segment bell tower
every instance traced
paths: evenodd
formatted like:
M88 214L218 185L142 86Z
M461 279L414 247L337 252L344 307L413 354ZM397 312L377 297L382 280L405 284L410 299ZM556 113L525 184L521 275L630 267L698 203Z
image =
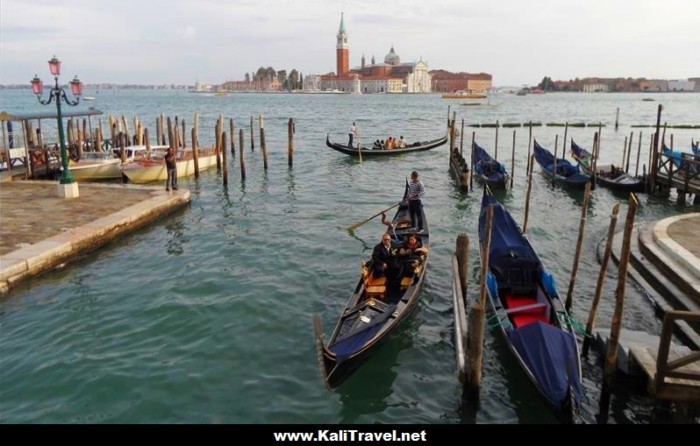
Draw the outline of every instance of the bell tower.
M339 30L337 37L336 55L337 63L336 76L345 76L349 71L349 52L348 37L345 26L343 14L341 11L341 18Z

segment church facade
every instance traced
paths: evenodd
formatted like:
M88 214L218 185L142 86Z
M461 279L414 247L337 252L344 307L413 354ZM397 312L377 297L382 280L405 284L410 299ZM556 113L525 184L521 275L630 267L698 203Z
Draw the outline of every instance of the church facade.
M428 63L421 58L418 62L402 63L393 46L385 57L383 63L376 63L374 55L370 64L366 64L365 55L361 56L361 66L350 69L350 55L348 37L342 14L336 44L336 73L324 75L318 77L317 87L322 90L334 90L352 93L431 93L431 76Z

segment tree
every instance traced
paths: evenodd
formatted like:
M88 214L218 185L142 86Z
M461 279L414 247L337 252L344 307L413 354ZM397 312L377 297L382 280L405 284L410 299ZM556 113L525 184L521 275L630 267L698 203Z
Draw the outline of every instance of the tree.
M299 89L302 90L303 90L303 75L301 72L299 75Z
M287 74L286 70L281 70L277 72L277 79L280 84L284 85L286 82L287 78Z
M250 75L249 73L245 73L245 82L249 83L250 81Z
M294 90L298 89L298 85L299 81L298 73L296 69L292 69L289 75L289 88L290 90Z
M269 66L265 69L266 79L270 81L271 81L275 79L277 74L276 70L273 67Z

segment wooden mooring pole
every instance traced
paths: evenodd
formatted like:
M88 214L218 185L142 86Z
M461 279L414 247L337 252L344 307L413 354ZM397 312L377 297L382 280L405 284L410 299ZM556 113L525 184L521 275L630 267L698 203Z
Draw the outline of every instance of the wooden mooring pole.
M244 146L244 130L241 128L239 131L239 146L242 150L239 150L240 165L241 173L241 180L245 180L246 176L245 161L245 150L242 149L246 146Z
M594 296L586 327L586 335L584 338L582 349L582 356L587 356L590 346L592 333L595 326L595 321L607 272L607 267L612 251L612 247L614 239L617 220L620 208L620 203L616 202L613 207L604 254L601 263L601 267L598 278Z
M649 168L650 172L650 190L654 191L657 182L658 160L659 145L660 131L660 125L661 115L663 108L661 104L658 104L657 115L656 131L654 137L653 149L652 151L653 155L651 164Z
M235 137L236 133L235 132L235 128L234 119L230 117L230 127L231 141L230 148L232 157L233 156L235 156Z
M528 174L528 183L526 195L526 199L524 215L523 234L527 234L529 213L530 201L531 192L532 184L532 172L534 169L533 162L534 164L534 155L532 155L528 163L530 167Z
M220 171L222 166L221 165L221 137L222 133L220 124L221 120L217 120L215 127L215 153L217 166L217 170Z
M473 190L473 185L474 163L474 155L475 137L475 133L473 130L472 135L472 139L470 153L470 163L469 170L470 168L469 181L469 188L472 192Z
M639 169L639 165L641 152L642 142L642 133L640 130L639 137L638 150L636 159L635 170L635 178L638 177Z
M516 130L513 130L513 138L511 162L510 186L511 190L513 188L514 174L515 157L516 137Z
M295 126L293 118L290 118L288 122L288 165L290 168L293 167L294 147L294 140Z
M227 139L227 133L222 131L221 140L221 144L222 150L221 150L223 161L222 159L223 171L223 186L228 188L228 174L227 151L225 150Z
M260 143L263 157L264 171L268 171L268 159L266 143L265 137L264 122L264 118L262 114L259 115L260 137Z
M633 139L633 132L631 132L630 135L629 140L629 144L627 150L626 162L624 168L625 172L629 174L629 169L631 152ZM623 168L623 166L620 167Z
M463 155L463 151L464 133L464 127L465 123L463 118L461 121L460 146L460 155L464 156Z
M495 137L494 154L494 158L497 162L498 158L498 143L499 129L500 125L498 119L496 122Z
M566 147L568 128L568 120L565 124L565 130L562 148L562 158L565 159L566 159Z
M531 170L531 166L530 164L532 160L531 156L532 138L532 121L529 121L529 127L528 146L527 161L526 174L530 175L529 174Z
M490 204L487 215L486 238L481 257L482 261L480 283L480 294L479 301L474 303L471 307L469 315L467 346L467 364L465 389L469 395L478 398L482 371L484 338L486 322L485 318L486 308L486 280L489 267L489 258L493 218L493 205Z
M630 256L632 234L638 203L635 194L631 193L629 203L624 232L619 264L618 279L615 295L616 302L612 320L610 336L608 341L604 372L604 378L600 401L600 416L603 423L607 423L609 410L610 394L614 388L614 381L617 365L617 355L624 307L625 291L627 279L627 273Z
M467 291L469 267L469 239L466 233L460 233L457 238L456 245L456 249L455 253L458 261L458 266L460 286L465 305L467 302Z
M191 131L192 145L192 151L194 166L194 175L195 179L199 179L199 162L198 158L199 154L198 137L196 128L193 127Z
M590 196L591 183L587 182L585 187L584 198L581 215L578 237L572 270L566 298L565 307L566 311L569 312L572 306L573 294L580 257L582 244L584 236L586 219Z
M616 110L615 127L615 131L617 131L619 127L619 110L620 112L619 106Z
M554 160L553 172L552 183L553 186L556 182L557 172L558 143L557 145L558 138L558 135L556 135L555 139Z
M623 143L622 160L620 165L620 169L623 170L624 170L625 164L625 160L628 143L628 139L626 135Z
M254 119L252 115L250 118L250 124L251 144L251 151L254 151L255 147L254 136Z

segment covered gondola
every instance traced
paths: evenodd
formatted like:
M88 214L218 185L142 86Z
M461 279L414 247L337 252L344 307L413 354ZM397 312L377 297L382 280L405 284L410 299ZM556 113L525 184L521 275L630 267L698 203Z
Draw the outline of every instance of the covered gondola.
M495 159L484 149L475 142L473 145L473 162L475 177L481 182L486 184L492 189L506 189L508 185L509 177L505 164L499 162Z
M534 144L534 151L535 159L542 168L544 173L555 182L572 188L581 189L585 188L585 184L591 180L591 176L581 172L578 164L574 165L569 161L563 158L555 158L553 154L548 150L539 145L535 139Z

